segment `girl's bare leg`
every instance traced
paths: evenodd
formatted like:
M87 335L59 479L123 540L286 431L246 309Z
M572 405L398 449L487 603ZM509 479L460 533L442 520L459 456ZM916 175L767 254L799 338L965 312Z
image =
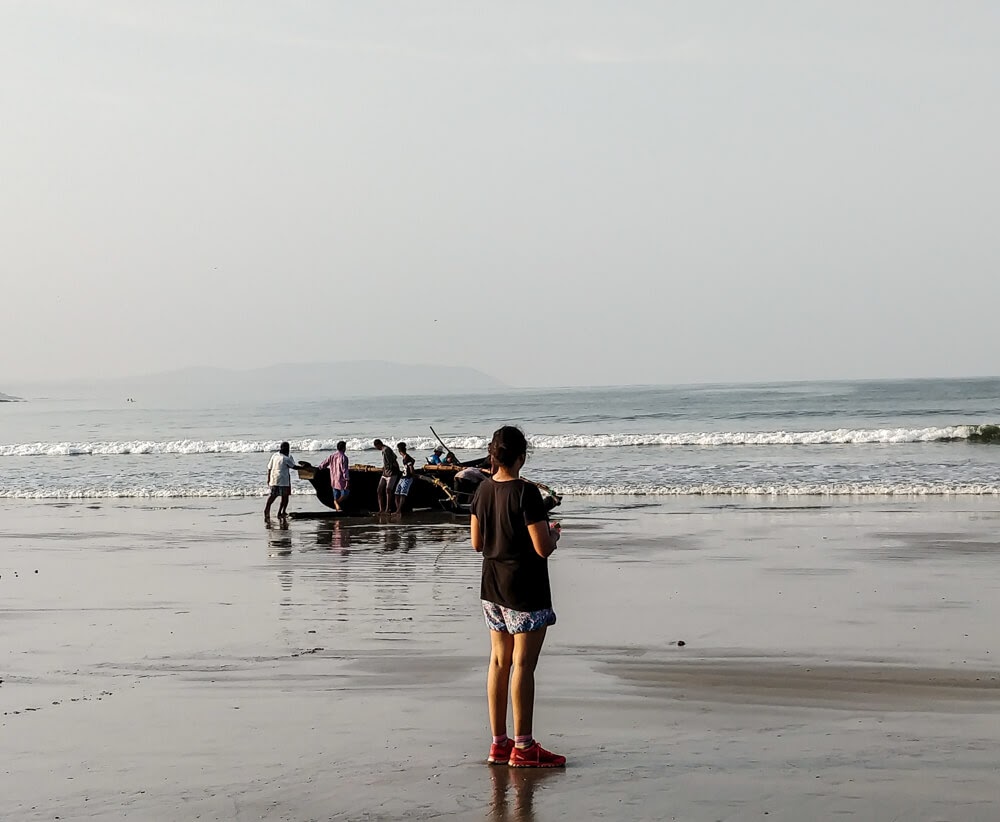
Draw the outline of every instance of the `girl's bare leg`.
M531 736L532 732L534 691L534 673L547 629L543 629L513 635L513 661L511 683L511 700L513 709L515 737Z
M491 656L488 674L487 688L490 722L493 736L506 735L507 706L511 671L515 643L513 635L503 632L491 631Z

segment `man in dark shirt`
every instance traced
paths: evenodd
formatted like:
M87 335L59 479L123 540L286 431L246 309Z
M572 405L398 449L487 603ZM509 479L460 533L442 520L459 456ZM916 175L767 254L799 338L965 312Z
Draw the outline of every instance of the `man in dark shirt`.
M379 513L392 513L396 487L400 478L401 472L398 460L392 449L388 447L379 439L375 439L373 443L374 447L381 452L383 460L383 468L377 491L377 495L379 507Z

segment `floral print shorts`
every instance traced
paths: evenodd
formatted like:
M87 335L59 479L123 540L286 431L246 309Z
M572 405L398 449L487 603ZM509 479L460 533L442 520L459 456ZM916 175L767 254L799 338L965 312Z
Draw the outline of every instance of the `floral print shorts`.
M510 609L482 599L482 606L487 626L492 631L513 634L535 631L555 624L557 620L555 612L550 608L527 612Z

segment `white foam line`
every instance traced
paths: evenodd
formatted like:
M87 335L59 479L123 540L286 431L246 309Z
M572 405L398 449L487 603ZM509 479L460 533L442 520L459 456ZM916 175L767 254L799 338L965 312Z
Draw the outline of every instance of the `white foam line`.
M564 434L529 436L531 446L538 449L648 447L698 447L920 443L967 439L977 426L961 425L945 427L819 430L802 432L775 431L769 432L710 432L639 434ZM193 440L185 439L162 441L141 440L78 442L39 442L0 445L0 457L157 455L240 454L266 453L278 450L279 440ZM300 439L290 441L292 453L319 453L332 451L337 443L335 439ZM474 436L449 438L449 446L459 451L484 452L489 444L486 438ZM430 451L438 442L428 437L403 437L413 451ZM346 440L348 450L354 452L372 450L371 439L352 438ZM396 438L382 437L388 443L396 443Z
M565 496L905 496L977 496L1000 495L1000 485L990 484L958 484L954 485L909 483L905 484L818 483L798 485L714 485L708 484L665 486L630 486L559 487L558 492Z
M253 497L266 497L269 490L263 487L257 488L157 488L134 487L118 489L98 488L48 488L28 490L6 489L0 488L0 499L42 500L47 499L139 499L202 498L234 499ZM293 488L292 495L315 496L311 488Z
M556 489L562 496L731 496L828 496L1000 496L1000 484L886 484L832 483L794 485L716 485L706 484L663 486L638 486L610 485L583 487L560 487ZM234 488L180 488L176 487L158 488L140 487L120 488L45 488L28 490L0 488L0 499L44 500L49 499L78 500L93 499L240 498L265 497L267 488L246 486ZM311 498L313 489L306 487L295 487L292 494Z

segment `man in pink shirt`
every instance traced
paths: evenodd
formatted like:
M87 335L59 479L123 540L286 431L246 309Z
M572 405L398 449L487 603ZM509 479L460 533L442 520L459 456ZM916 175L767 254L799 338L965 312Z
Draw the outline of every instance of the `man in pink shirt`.
M336 450L318 467L329 469L335 509L341 511L341 502L349 496L349 463L346 453L346 441L339 441L336 446Z

